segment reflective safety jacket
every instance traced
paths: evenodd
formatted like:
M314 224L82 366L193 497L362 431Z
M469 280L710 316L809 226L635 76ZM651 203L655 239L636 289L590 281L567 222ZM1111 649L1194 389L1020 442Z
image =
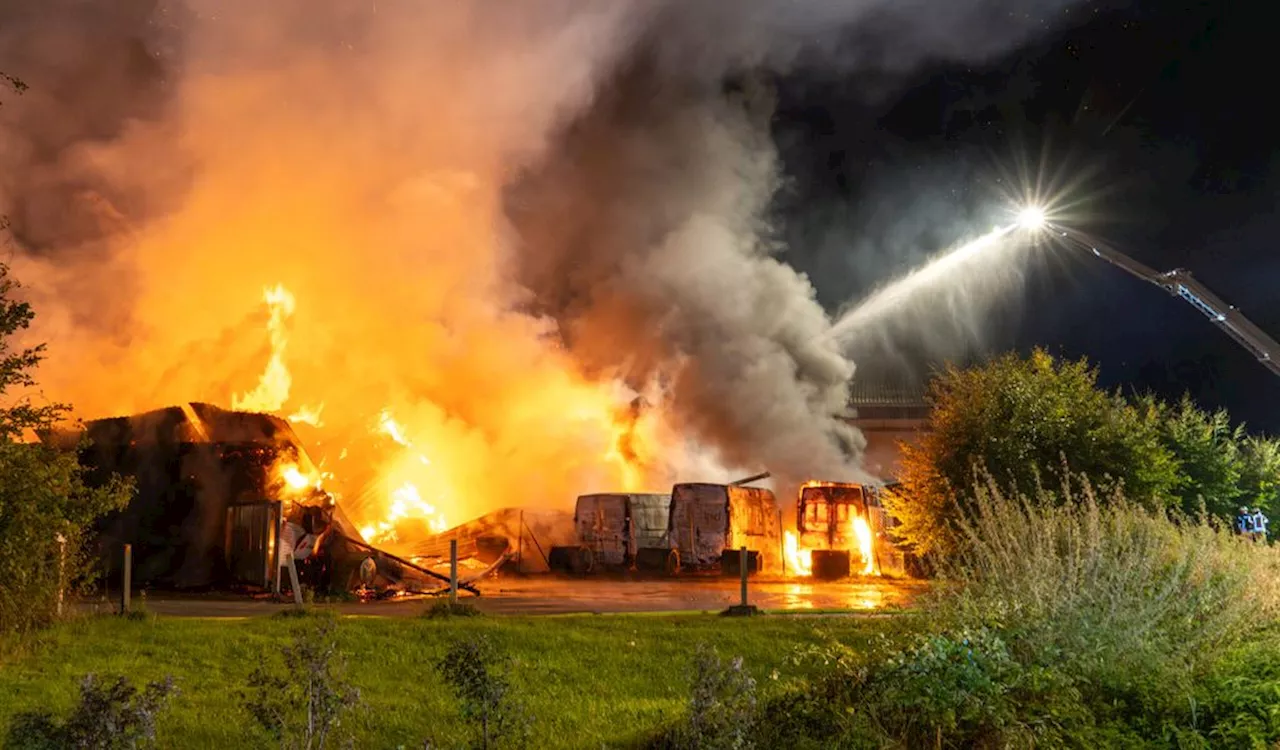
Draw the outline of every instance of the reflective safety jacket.
M1266 516L1260 512L1251 516L1250 519L1253 532L1261 533L1265 537L1267 532L1268 520Z

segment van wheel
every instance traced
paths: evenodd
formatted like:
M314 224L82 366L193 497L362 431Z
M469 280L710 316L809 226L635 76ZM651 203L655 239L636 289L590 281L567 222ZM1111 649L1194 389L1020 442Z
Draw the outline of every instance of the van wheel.
M664 564L664 573L669 576L674 576L680 573L681 569L680 557L678 550L672 549L667 555Z
M587 574L591 573L594 567L594 556L592 550L588 547L583 546L573 550L571 561L571 569L574 574Z

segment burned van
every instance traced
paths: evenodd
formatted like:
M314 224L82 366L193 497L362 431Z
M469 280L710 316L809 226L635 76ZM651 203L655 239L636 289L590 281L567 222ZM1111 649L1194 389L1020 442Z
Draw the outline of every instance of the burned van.
M670 501L670 495L655 493L598 493L581 496L577 499L574 518L575 547L553 547L551 557L554 569L586 573L602 568L629 569L654 556L641 553L646 550L660 550L663 559L669 550L665 542Z
M781 519L776 498L772 490L731 484L683 483L673 487L667 534L667 540L678 555L680 569L738 571L739 547L747 546L749 570L756 572L780 570L783 553Z

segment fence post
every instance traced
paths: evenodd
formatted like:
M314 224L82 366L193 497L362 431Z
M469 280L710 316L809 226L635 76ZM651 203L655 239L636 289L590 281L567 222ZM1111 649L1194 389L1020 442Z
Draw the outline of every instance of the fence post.
M778 524L780 552L780 557L782 569L782 574L785 578L787 574L787 566L785 540L786 531L783 526L783 515L782 510L778 510L777 514L778 520Z
M740 547L740 570L741 592L741 607L748 607L748 550L745 545Z
M458 582L458 563L457 552L458 542L456 538L450 540L450 584L449 595L451 604L456 604L457 600Z
M295 603L299 608L303 607L304 603L293 553L291 551L286 557L287 566L289 573Z
M127 614L130 608L131 588L131 544L125 544L123 548L123 561L121 603L121 614Z
M56 613L59 618L63 613L65 578L65 557L66 539L64 535L60 533L55 537L59 545L58 587L56 605Z

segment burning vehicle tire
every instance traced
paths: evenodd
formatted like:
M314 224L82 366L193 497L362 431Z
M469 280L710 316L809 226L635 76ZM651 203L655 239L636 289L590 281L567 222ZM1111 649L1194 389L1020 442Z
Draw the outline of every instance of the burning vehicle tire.
M637 551L635 563L636 569L642 571L662 571L665 575L674 576L680 572L680 559L677 550L657 547L644 547Z
M851 575L851 554L845 550L815 550L811 552L812 566L812 577L817 580L836 580L846 578Z

